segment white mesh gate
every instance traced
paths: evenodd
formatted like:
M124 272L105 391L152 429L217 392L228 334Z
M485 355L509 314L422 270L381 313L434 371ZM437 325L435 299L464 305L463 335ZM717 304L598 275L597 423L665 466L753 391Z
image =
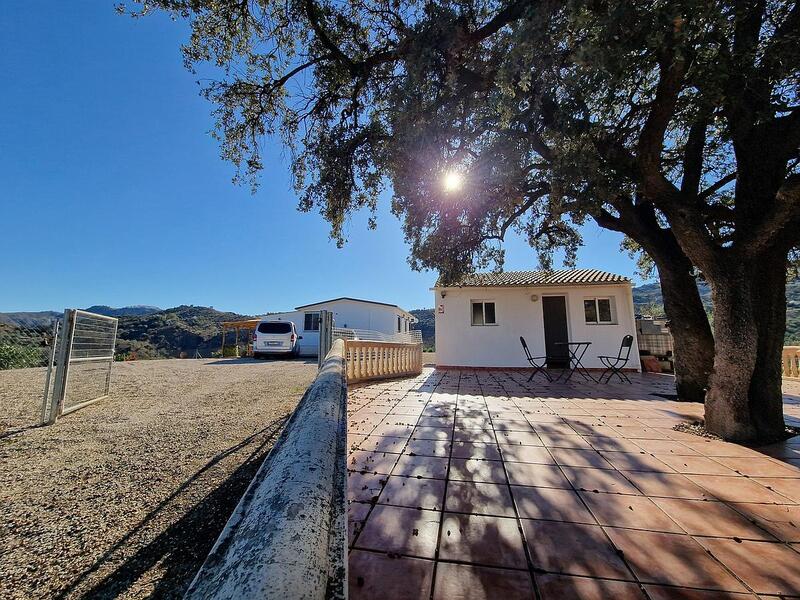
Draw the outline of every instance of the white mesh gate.
M49 363L42 410L42 424L52 424L60 416L87 406L108 396L110 388L110 379L113 362L118 319L76 309L67 309L57 335L57 344L53 344L54 356Z

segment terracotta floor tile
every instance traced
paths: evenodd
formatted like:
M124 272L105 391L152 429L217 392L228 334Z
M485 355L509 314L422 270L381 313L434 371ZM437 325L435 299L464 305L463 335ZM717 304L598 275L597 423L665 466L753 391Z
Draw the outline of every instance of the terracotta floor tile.
M581 496L593 514L599 524L607 526L628 528L677 533L683 533L683 529L676 523L648 498L641 496L582 492Z
M459 430L457 429L453 434L453 442L460 442L485 443L495 443L496 439L494 433L491 429L487 430L479 429L465 429Z
M354 451L349 454L347 461L347 468L352 471L385 474L389 474L394 466L400 455L393 453Z
M647 472L674 473L674 469L652 455L645 453L604 452L601 452L604 458L617 469L626 471Z
M766 457L720 457L715 460L739 473L752 477L779 477L800 478L800 469L771 459Z
M670 454L680 456L690 455L688 456L699 455L697 451L682 443L672 440L665 440L661 439L655 440L645 440L643 439L636 442L642 449L649 453L656 454Z
M501 445L499 448L502 454L503 460L513 462L520 462L542 464L555 464L555 461L549 451L545 447L539 446L505 445Z
M745 539L768 540L775 540L768 533L757 527L723 502L680 499L654 498L653 501L667 514L680 524L685 531L693 535L706 536L736 537Z
M747 447L736 444L715 440L698 440L695 435L693 439L688 439L681 442L685 445L695 450L702 455L710 457L745 457L758 456L757 451Z
M376 453L383 453L385 452L398 453L402 452L406 442L404 438L399 438L387 436L380 436L370 435L358 444L358 450Z
M533 588L529 572L506 569L483 567L440 562L437 567L436 580L434 591L434 600L531 600L533 596Z
M450 441L452 434L452 430L446 428L436 427L416 427L413 431L411 438L415 440L433 440Z
M449 479L453 480L479 482L494 483L506 483L505 473L503 469L502 461L476 460L469 459L451 458L450 465Z
M490 426L497 432L510 432L514 431L529 432L534 431L533 427L527 420L523 419L504 420L496 419L491 422Z
M380 435L394 437L400 437L408 439L413 431L413 427L407 426L400 426L385 424L381 424L376 427L369 433L372 435Z
M428 456L441 457L445 458L449 456L450 450L450 442L439 440L420 440L410 439L403 453L409 455Z
M492 566L523 568L527 565L520 533L515 519L489 516L465 515L446 513L442 526L439 558L445 560L454 560Z
M735 473L729 468L710 458L703 456L679 456L668 454L654 454L657 458L671 467L676 471L683 474L706 475L734 475Z
M452 428L454 423L453 417L437 417L421 416L415 425L422 427L431 427Z
M489 443L453 442L452 458L469 458L476 459L497 460L501 459L500 453L497 444Z
M349 598L353 600L417 600L428 597L433 579L433 561L404 557L391 558L382 554L355 550L350 553L348 578L349 588Z
M636 442L622 438L617 437L597 436L584 436L591 446L597 450L619 452L629 452L638 453L642 451L641 447Z
M658 583L727 591L746 591L744 587L720 565L711 558L700 545L687 535L648 532L637 530L605 528L617 548L623 552L626 560L636 573L640 581L647 583Z
M427 558L434 558L438 535L440 512L430 511L381 505L376 505L368 518L356 543L357 548L412 555Z
M514 508L508 486L504 484L478 483L450 480L448 484L445 510L450 511L501 516L515 516Z
M713 475L687 475L690 480L704 488L719 500L729 501L784 504L787 500L751 479L736 475L732 477Z
M527 432L512 431L506 432L498 431L496 434L497 442L501 444L516 445L521 445L542 446L543 443L538 434L534 433L533 431Z
M353 501L363 501L368 502L377 497L382 489L383 485L388 478L386 475L369 474L365 474L354 472L348 472L347 482L348 490L348 500Z
M596 524L596 520L585 506L576 492L564 489L520 486L512 486L512 494L516 503L520 518L551 520L590 524Z
M573 448L551 448L550 452L557 464L565 466L586 467L590 467L604 469L613 469L612 465L596 450L583 448L579 449Z
M774 478L759 478L753 480L786 498L800 504L800 478L796 479ZM747 502L749 500L742 498L735 500ZM787 503L786 499L780 502Z
M747 518L753 520L781 541L790 542L800 542L800 506L794 505L785 505L742 503L735 503L731 505Z
M713 495L683 475L674 473L638 472L629 472L624 473L643 494L656 497L669 497L695 499L714 499Z
M587 440L580 435L550 434L540 434L541 443L547 447L560 448L591 448L591 446Z
M514 485L521 485L567 489L571 489L570 483L564 475L559 467L555 465L551 465L524 463L506 462L505 465L510 483Z
M648 585L644 585L645 589L652 600L757 600L756 596L752 594L744 593L702 590L697 590L685 588Z
M727 539L699 538L699 542L755 591L762 594L800 595L800 554L779 543L744 541L739 542Z
M401 455L392 474L413 477L424 477L441 479L445 479L447 471L447 459L438 457L419 456Z
M348 506L348 544L352 544L356 536L362 529L369 511L373 505L369 503L351 502Z
M591 525L550 521L539 521L523 519L522 524L533 565L537 568L552 572L630 580L634 579L600 527Z
M607 600L611 599L618 600L642 600L646 598L637 584L633 583L583 577L571 577L563 575L549 574L536 576L537 585L543 600Z
M445 483L442 479L421 479L414 477L402 477L394 475L389 478L379 498L379 504L389 504L407 507L441 510L443 502Z
M639 491L620 473L616 471L600 469L586 468L563 467L563 472L572 484L577 490L630 494L639 494Z

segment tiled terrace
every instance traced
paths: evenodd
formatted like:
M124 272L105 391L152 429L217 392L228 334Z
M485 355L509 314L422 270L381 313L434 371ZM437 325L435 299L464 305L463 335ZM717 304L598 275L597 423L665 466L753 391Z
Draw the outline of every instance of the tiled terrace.
M675 431L674 424L701 416L702 406L665 400L674 392L672 378L664 375L636 375L633 385L528 384L522 372L425 370L420 377L354 388L349 394L349 442L350 596L356 599L606 599L718 599L800 595L800 436L770 448L756 450ZM791 421L800 422L800 383L786 387L786 411Z

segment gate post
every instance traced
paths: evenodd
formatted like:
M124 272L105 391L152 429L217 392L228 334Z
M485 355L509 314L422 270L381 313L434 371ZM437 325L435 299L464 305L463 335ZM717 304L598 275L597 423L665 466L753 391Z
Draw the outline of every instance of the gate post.
M321 368L323 362L331 348L332 344L333 316L332 311L320 310L319 327L318 367Z
M61 413L66 392L70 358L72 353L72 346L74 335L76 320L76 309L66 309L64 313L62 335L62 341L59 353L54 386L49 412L47 420L47 424L53 424Z

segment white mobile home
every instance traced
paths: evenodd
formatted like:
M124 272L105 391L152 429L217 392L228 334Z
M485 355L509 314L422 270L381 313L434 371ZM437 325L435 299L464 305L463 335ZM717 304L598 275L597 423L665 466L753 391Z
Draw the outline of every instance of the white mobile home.
M417 318L397 305L347 297L342 297L296 307L294 311L269 315L268 319L293 321L298 334L303 337L299 342L300 355L313 356L318 354L319 334L319 321L320 311L325 310L333 313L334 326L338 328L370 330L386 334L405 333L409 332L412 324L417 323Z
M640 370L632 296L632 282L623 276L596 270L531 271L474 274L466 277L456 284L435 286L435 327L437 367L529 367L519 340L520 335L524 337L533 355L553 357L550 366L562 361L566 350L563 342L591 342L581 362L588 368L604 368L597 355L617 355L624 335L632 335L635 340L626 369Z

